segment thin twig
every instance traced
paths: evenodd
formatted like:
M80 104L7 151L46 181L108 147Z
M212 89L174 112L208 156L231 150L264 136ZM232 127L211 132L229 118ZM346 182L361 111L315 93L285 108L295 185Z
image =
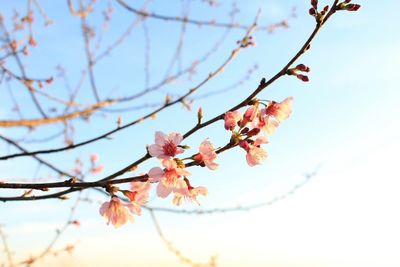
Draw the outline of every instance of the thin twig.
M2 241L4 249L4 251L6 255L8 261L9 267L13 267L16 265L14 265L12 253L9 246L6 235L3 230L3 225L0 225L0 237Z
M164 243L170 252L172 252L180 261L193 267L215 267L216 265L216 258L215 256L211 256L208 263L199 263L195 262L191 259L183 254L182 253L182 252L173 245L173 243L166 238L162 230L153 210L149 210L151 217L153 223L160 238Z

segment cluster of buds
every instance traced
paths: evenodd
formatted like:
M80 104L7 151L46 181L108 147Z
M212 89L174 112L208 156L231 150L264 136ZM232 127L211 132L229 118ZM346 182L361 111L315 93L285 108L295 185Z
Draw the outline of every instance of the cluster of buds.
M22 17L19 16L19 13L15 12L13 18L13 25L14 31L20 31L24 29L26 24L30 27L34 21L34 16L32 11L29 11L27 15Z
M19 19L19 17L18 13L16 13L13 19L14 21L14 31L19 31L24 29L26 24L28 25L29 29L28 44L33 47L35 47L37 44L36 40L33 36L32 31L32 25L34 21L34 16L32 11L29 11L27 15ZM10 47L15 50L17 48Z
M34 20L33 12L31 11L29 11L27 15L21 18L21 22L23 23L27 23L31 24Z
M309 10L309 14L315 18L318 23L322 22L322 20L328 11L329 10L329 6L327 4L323 9L323 10L319 12L318 9L318 0L311 0L311 6L312 6Z
M53 77L51 77L49 78L44 80L40 80L22 79L21 82L31 91L35 91L35 86L36 84L39 88L43 88L43 82L50 85L53 81Z
M84 164L79 158L75 160L75 164L72 170L75 176L82 176L88 173L95 174L93 175L99 174L103 171L105 167L103 164L99 164L99 156L96 154L92 154L90 157L90 165L91 165L89 169L84 170Z
M286 19L278 23L272 24L267 26L268 32L271 33L275 32L278 28L285 28L285 29L289 28L290 24L289 26L289 21Z
M256 46L256 42L255 44L253 37L252 36L248 36L247 38L247 36L242 39L237 41L237 44L241 46L239 47L245 48L251 46Z
M291 107L292 97L288 97L283 101L279 103L274 101L268 101L254 100L249 103L250 106L243 115L238 110L226 112L224 117L226 130L232 131L232 134L230 143L233 145L238 145L246 151L246 160L249 166L254 166L259 164L267 158L267 152L260 145L268 143L268 136L272 135L281 122L288 118L291 113ZM262 104L265 108L259 108Z
M43 81L45 82L45 83L50 85L52 83L54 79L55 78L51 77ZM39 88L43 88L43 82L41 81L36 82L38 83Z
M357 10L362 6L358 4L350 4L351 0L345 0L345 1L341 3L337 6L337 10L355 11L359 11Z
M286 71L286 74L289 75L293 75L297 77L299 79L304 82L308 82L309 80L308 76L300 73L299 72L305 73L309 73L310 72L310 68L307 66L303 64L300 64L295 67L296 68L291 68Z

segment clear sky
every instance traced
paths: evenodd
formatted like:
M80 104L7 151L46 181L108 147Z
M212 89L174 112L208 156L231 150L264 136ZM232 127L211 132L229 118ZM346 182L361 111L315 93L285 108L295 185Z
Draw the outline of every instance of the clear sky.
M320 166L316 176L292 195L270 206L250 211L197 216L162 213L156 214L166 235L185 255L203 263L212 255L218 255L218 266L331 267L400 267L398 252L400 245L400 218L398 214L400 179L399 160L400 138L400 99L398 65L400 61L399 0L374 1L358 0L362 7L358 13L339 13L330 20L312 44L312 49L298 62L311 66L310 83L303 83L295 78L284 77L261 94L260 98L280 101L289 95L294 97L292 116L281 125L266 147L270 156L263 165L252 168L246 165L244 152L237 149L219 156L220 168L214 172L203 169L192 169L192 182L208 187L209 197L200 199L203 209L258 203L270 200L287 192L305 179L303 175ZM254 36L258 46L242 51L222 74L205 86L198 95L227 87L237 81L257 62L258 68L243 85L225 94L193 102L193 110L203 106L205 119L222 112L234 105L257 86L261 77L271 77L294 55L313 29L313 20L307 13L309 1L288 0L238 1L239 9L238 22L251 23L258 8L262 7L261 25L277 21L289 15L292 6L297 6L298 17L290 21L290 29L273 33L257 32ZM185 266L167 249L158 236L148 213L144 212L135 222L117 229L107 225L98 213L99 203L81 203L76 216L83 224L78 228L70 227L55 247L61 247L70 242L78 244L72 256L65 255L40 262L39 266ZM106 166L104 174L110 174L124 167L143 154L145 144L152 144L155 130L186 132L196 121L196 112L187 112L177 106L138 126L116 134L112 139L69 152L43 157L69 170L78 155L85 161L93 151L98 153ZM82 37L79 31L79 20L69 14L66 4L42 0L43 7L56 23L48 28L36 27L38 46L26 61L33 78L55 73L54 67L61 62L67 70L71 81L76 84L85 65ZM61 202L57 200L23 203L0 203L0 224L4 224L11 247L18 259L40 251L51 239L56 228L63 224L76 195L69 201ZM122 46L94 69L104 97L119 96L143 87L144 36L142 27L138 27ZM180 25L149 20L147 24L151 38L151 85L163 78L177 43ZM232 30L220 49L212 55L208 63L200 66L197 75L190 81L179 81L164 88L162 92L182 93L200 81L226 58L244 33L239 30ZM224 31L188 25L182 62L187 65L212 47ZM118 113L106 113L106 118L94 117L90 123L77 121L75 139L84 140L114 127ZM0 174L7 178L31 177L38 165L27 158L0 162ZM231 1L220 0L221 6L212 12L199 0L194 0L189 13L193 18L226 20ZM103 49L122 32L133 19L131 15L113 2L115 14L104 41ZM193 147L208 136L216 146L224 144L230 136L220 122L186 140ZM172 15L180 12L179 0L158 0L149 5L151 10ZM0 87L0 118L14 117L4 82ZM25 8L25 1L4 1L0 2L1 13L9 16L13 6ZM88 103L94 101L87 79L80 100ZM31 104L28 97L15 85L15 93L28 111ZM153 192L150 205L172 207L170 199L159 201ZM36 130L43 136L49 136L62 129L56 126ZM138 105L164 98L157 92L146 96ZM125 122L149 110L141 110L121 114ZM56 79L48 91L66 97L56 89L64 84ZM0 130L5 135L17 137L25 135L25 130L12 131ZM156 164L155 160L141 166L137 173L144 172ZM0 148L1 155L14 151L2 142ZM42 166L39 177L48 177L50 171ZM30 150L41 148L44 144L29 144ZM101 195L91 192L90 197L105 201ZM26 117L37 117L39 114L25 112ZM133 6L140 7L142 2L130 1ZM59 140L45 146L60 146ZM184 209L196 208L191 204L185 204ZM5 255L0 254L0 267ZM106 1L98 6L104 8Z

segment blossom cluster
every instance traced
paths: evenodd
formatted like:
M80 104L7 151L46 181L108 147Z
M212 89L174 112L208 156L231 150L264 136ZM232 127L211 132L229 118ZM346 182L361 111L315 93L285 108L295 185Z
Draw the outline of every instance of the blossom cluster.
M173 204L180 205L184 199L198 203L197 198L200 195L206 196L208 192L207 188L202 186L193 187L187 177L192 174L185 169L185 165L181 159L175 157L182 153L189 147L180 145L183 139L182 134L173 132L168 134L159 131L155 133L155 143L147 147L148 151L151 156L159 159L163 167L153 167L148 171L148 182L131 182L131 190L121 190L115 187L108 189L112 196L110 201L103 204L100 209L100 214L103 216L117 228L129 221L133 222L135 215L140 215L141 210L141 206L147 203L149 196L149 192L151 183L157 183L157 195L162 198L167 198L172 192L173 196ZM200 145L198 153L187 159L195 160L200 166L206 166L211 170L215 170L219 165L215 162L217 155L210 141L206 138ZM121 200L116 194L119 190L128 200Z
M202 141L196 154L185 158L178 158L190 147L181 144L184 138L182 134L175 132L166 134L158 130L155 134L154 144L149 145L147 149L150 156L158 159L163 167L152 167L147 174L148 180L144 182L131 182L131 190L122 190L116 187L111 187L107 189L111 196L111 200L103 204L100 209L100 214L116 227L134 220L134 215L141 215L141 206L147 204L151 184L157 184L156 193L159 198L166 198L172 194L173 196L172 203L179 206L184 200L198 203L197 196L206 196L208 192L207 188L203 186L193 187L188 177L191 173L186 168L184 161L189 160L194 165L205 167L211 170L217 169L219 165L215 162L218 154L224 149L216 150L208 138ZM267 158L267 153L260 145L268 143L268 138L282 122L288 118L291 113L292 96L280 102L270 101L264 101L256 99L250 101L249 106L243 114L238 110L227 111L224 115L224 128L231 132L231 138L226 148L240 147L246 151L246 160L249 166L257 165ZM199 108L198 119L200 125L203 114ZM117 195L118 191L124 195L126 199L121 199ZM94 154L91 159L95 163L99 158Z
M108 220L108 224L110 222L117 228L129 221L132 222L134 221L134 215L141 215L141 206L147 203L149 198L150 182L131 182L131 190L120 190L117 188L113 188L111 194L112 196L110 201L102 204L100 208L100 214ZM116 196L114 191L121 191L128 200L128 201L121 200L118 196Z
M171 133L167 135L161 132L156 132L155 137L155 144L149 146L148 149L150 155L159 159L164 168L154 167L148 172L150 182L157 183L157 195L162 198L167 198L172 192L174 196L173 204L179 205L183 199L191 200L197 202L197 195L207 195L207 189L204 187L192 187L187 177L192 174L186 170L182 159L175 158L175 156L184 152L184 148L188 147L180 145L184 137L179 133ZM212 144L206 138L200 145L198 153L187 159L192 159L206 166L211 170L215 170L219 165L213 161L217 158L217 155Z
M279 103L274 101L265 101L255 100L251 101L251 105L243 114L238 110L226 112L224 117L226 130L232 131L231 143L237 144L246 151L246 159L249 166L254 166L259 164L267 158L267 152L260 145L268 143L268 137L274 133L275 129L279 126L281 122L288 118L291 113L291 107L292 97L289 97ZM265 106L262 108L259 106Z
M84 163L79 158L75 160L75 164L72 170L75 176L79 177L84 176L86 175L84 174L90 173L96 175L101 173L104 171L105 165L103 164L99 164L99 155L95 153L94 153L90 155L90 165L91 165L89 169L85 169L84 167Z

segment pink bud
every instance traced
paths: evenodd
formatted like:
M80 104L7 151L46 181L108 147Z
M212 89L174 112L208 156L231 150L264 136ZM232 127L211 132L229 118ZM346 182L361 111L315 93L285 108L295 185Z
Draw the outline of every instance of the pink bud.
M309 80L308 76L299 74L297 75L296 76L296 77L304 82L309 82Z
M239 146L245 150L248 151L249 149L249 145L247 141L242 140L239 142Z
M296 69L303 72L309 72L310 70L311 69L307 66L303 64L300 64L296 66Z
M349 4L347 5L346 5L345 9L348 11L356 11L362 6L358 4Z
M260 131L260 128L254 128L246 134L248 135L246 136L250 137L254 136L260 133L261 129Z

